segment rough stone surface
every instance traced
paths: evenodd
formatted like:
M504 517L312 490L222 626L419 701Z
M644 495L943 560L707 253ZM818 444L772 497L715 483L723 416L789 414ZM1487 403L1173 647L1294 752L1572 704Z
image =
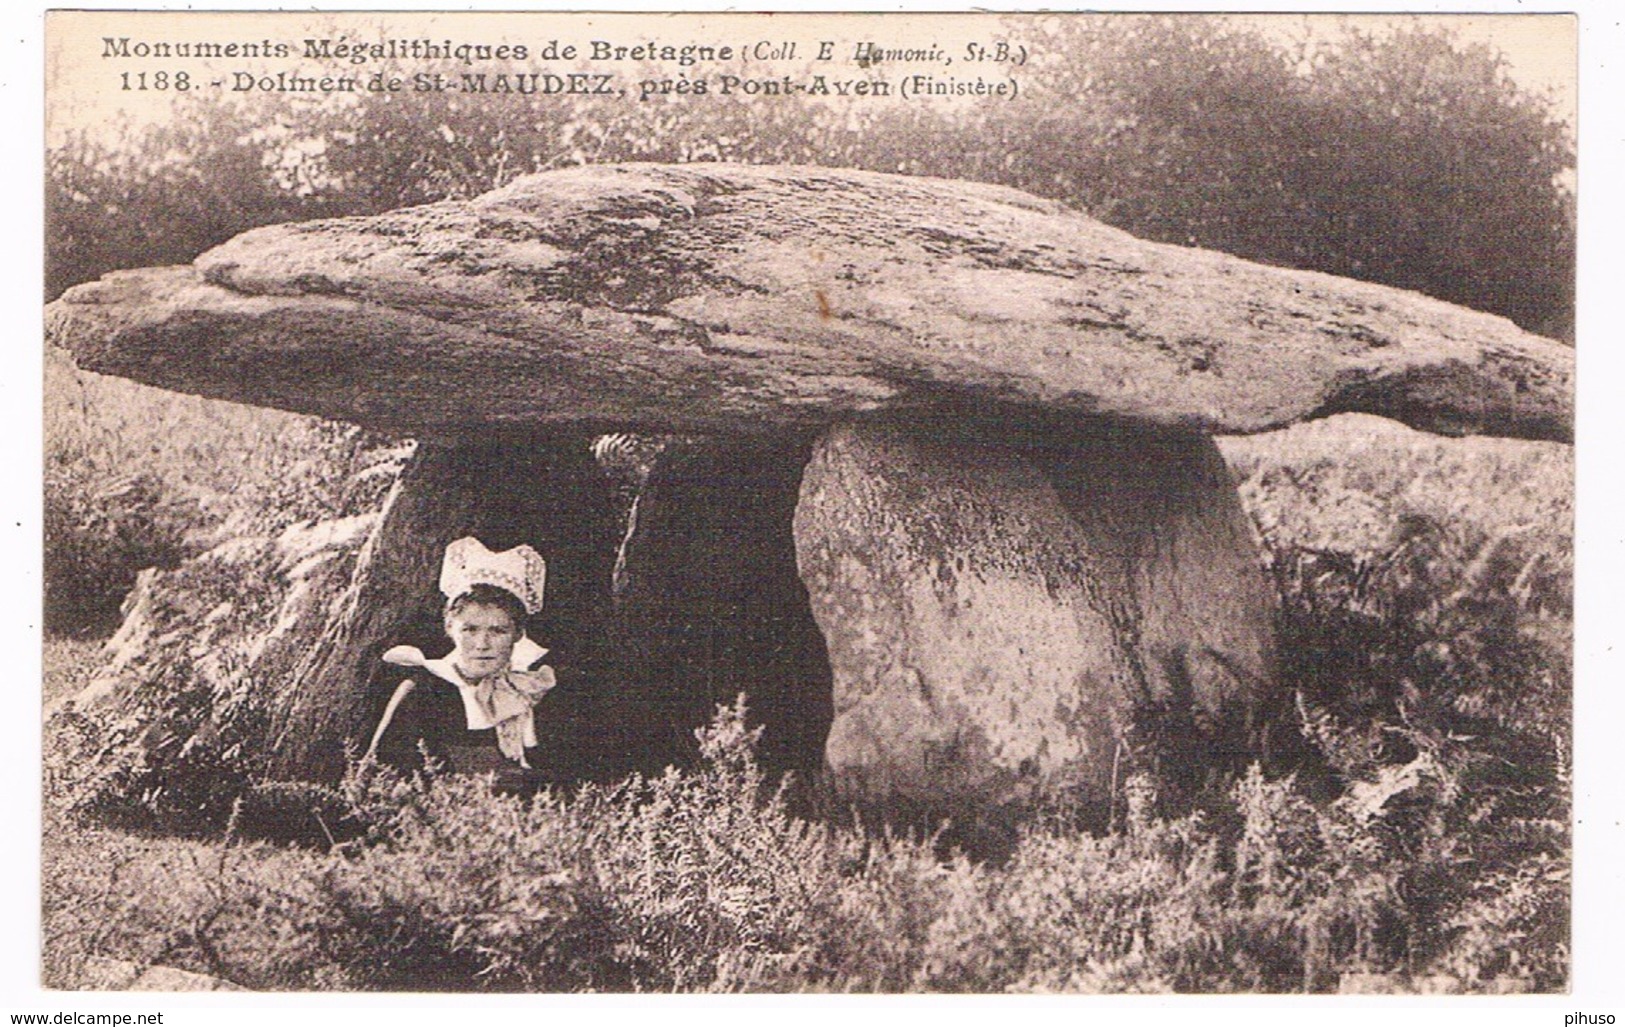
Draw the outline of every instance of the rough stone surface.
M830 715L830 670L822 636L814 619L797 568L791 525L809 449L808 443L756 444L720 441L667 446L640 495L626 544L622 582L615 601L616 637L625 668L604 686L624 688L623 714L611 720L643 738L625 743L652 770L695 749L694 729L708 722L716 705L729 703L745 692L751 722L764 728L757 755L769 770L820 771Z
M278 537L275 544L276 573L288 585L269 630L252 640L248 648L251 669L267 668L274 682L298 664L304 653L316 642L327 622L329 600L341 591L351 578L358 552L376 528L380 517L374 512L340 519L293 525Z
M346 742L363 744L401 674L381 662L382 651L396 644L415 645L437 656L451 649L442 627L438 576L442 555L449 542L471 533L497 551L523 543L536 547L549 560L545 607L528 625L533 637L547 648L561 684L537 709L537 727L547 741L537 759L582 773L590 767L592 737L578 729L592 721L582 683L590 674L609 601L609 581L616 540L607 484L591 459L585 438L535 438L524 444L450 447L420 445L390 498L378 528L362 550L349 586L333 607L319 643L307 654L281 702L276 731L274 773L284 777L334 779L342 772Z
M1273 624L1275 600L1260 568L1259 545L1251 522L1240 503L1228 468L1211 437L1179 432L1128 432L1119 425L1103 424L1071 436L1063 445L1029 454L1055 486L1057 497L1107 569L1101 573L1133 619L1132 644L1139 654L1150 703L1190 716L1198 733L1220 744L1240 742L1224 735L1244 725L1246 713L1274 684Z
M177 992L246 991L243 987L221 978L161 965L146 966L122 960L94 956L87 958L75 986L76 990L147 992Z
M155 616L155 596L163 572L156 568L147 568L138 573L134 586L121 605L122 620L118 629L101 648L95 670L86 685L74 695L46 706L44 712L47 719L68 700L79 708L90 708L120 693L123 685L139 674L143 660L154 646L160 632Z
M1244 520L1211 440L1181 432L1153 440L1107 432L1077 442L1078 460L924 437L896 427L838 426L818 443L805 475L795 525L798 558L816 619L825 633L834 680L834 714L826 754L835 779L854 792L991 810L1062 794L1097 814L1109 809L1139 752L1150 715L1183 728L1182 750L1194 764L1240 729L1270 681L1271 609Z
M1573 351L1494 317L1388 287L1258 265L1222 254L1144 242L1059 205L1002 187L834 169L697 164L594 166L533 175L475 200L253 230L201 256L193 266L121 272L71 290L47 310L48 333L89 368L185 391L330 416L418 436L485 437L492 429L583 422L692 433L819 427L853 414L975 408L1015 421L1030 416L1106 415L1217 432L1253 432L1343 410L1379 413L1432 432L1571 438Z

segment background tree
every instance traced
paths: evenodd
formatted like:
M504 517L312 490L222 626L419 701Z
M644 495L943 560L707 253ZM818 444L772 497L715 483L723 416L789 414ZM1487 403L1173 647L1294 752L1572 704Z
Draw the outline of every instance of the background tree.
M1574 254L1573 137L1549 100L1514 83L1501 54L1442 29L1414 25L1381 36L1346 26L1326 37L1294 41L1218 17L1120 16L1023 20L1020 33L1034 52L1022 103L929 106L879 102L838 109L813 98L682 98L630 103L575 96L445 93L205 100L190 96L169 123L121 133L104 143L75 135L49 152L47 295L116 267L182 261L250 226L326 214L367 214L409 204L476 195L522 174L562 165L627 160L809 163L997 182L1056 198L1147 239L1214 248L1268 263L1319 270L1411 289L1510 317L1528 329L1565 339L1572 337Z
M48 301L70 286L118 268L180 263L250 227L329 213L330 208L305 180L299 139L287 125L293 111L274 101L254 107L204 100L196 93L178 99L175 117L169 122L133 128L126 123L109 132L77 130L47 150L45 288Z
M1325 39L1291 42L1218 19L1150 16L1046 21L1045 63L1034 76L1030 102L980 117L974 136L988 141L975 153L930 154L917 165L924 173L945 174L945 158L975 163L974 174L1063 200L1146 239L1218 249L1268 263L1317 270L1407 288L1509 317L1527 329L1570 340L1573 332L1574 197L1567 185L1576 161L1571 127L1559 118L1550 99L1521 88L1508 75L1504 57L1482 44L1464 44L1449 29L1412 26L1381 36L1346 26Z

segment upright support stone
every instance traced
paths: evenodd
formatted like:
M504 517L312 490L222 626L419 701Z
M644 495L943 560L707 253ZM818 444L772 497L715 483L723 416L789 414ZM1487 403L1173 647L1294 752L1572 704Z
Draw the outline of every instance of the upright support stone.
M335 608L320 642L297 669L292 687L282 696L277 713L275 775L332 780L342 771L345 742L364 741L400 672L381 664L380 654L391 645L411 643L435 655L450 649L441 624L437 577L446 544L470 533L497 550L528 542L549 561L545 608L528 626L535 640L552 650L548 661L559 671L560 685L537 710L545 760L579 773L590 769L592 732L576 728L592 716L584 679L592 675L605 611L616 538L608 486L592 459L585 438L546 438L504 444L455 446L421 445L391 497L379 528L361 554L352 582Z
M835 709L826 755L836 782L861 795L980 813L1063 797L1087 814L1106 815L1141 741L1136 734L1147 713L1191 705L1190 723L1209 733L1265 686L1271 622L1246 532L1237 530L1235 492L1197 438L1129 435L1085 440L1077 457L939 439L893 427L845 425L832 430L814 447L795 521L797 552L815 616L829 643Z
M626 542L622 589L616 600L617 637L625 662L623 705L623 744L638 764L653 769L694 752L693 729L707 721L715 705L746 693L752 721L765 727L757 754L770 769L817 772L830 717L830 672L825 647L798 574L791 527L808 449L806 443L714 441L669 447L659 459L638 500L634 524Z
M1274 681L1274 624L1276 599L1261 569L1259 544L1222 455L1210 436L1104 423L1067 439L1064 447L1042 450L1032 455L1054 484L1063 506L1091 539L1100 555L1115 562L1128 602L1137 614L1136 640L1151 704L1139 717L1141 728L1160 728L1166 736L1158 757L1183 763L1177 770L1189 780L1222 765L1227 768L1261 753L1260 740L1253 737L1255 713L1269 698Z
M889 794L1006 803L1056 788L1109 807L1124 763L1148 748L1184 775L1252 749L1247 717L1271 681L1270 607L1241 513L1211 442L1189 430L1250 433L1336 412L1372 411L1438 432L1572 439L1574 351L1495 317L1398 290L1139 240L1050 201L995 186L825 168L690 164L590 166L526 177L482 197L378 215L254 229L180 267L125 270L70 290L47 308L47 337L71 348L86 367L190 392L339 418L401 434L463 439L608 428L741 439L828 432L803 483L794 550L811 599L802 598L784 533L800 455L762 445L675 455L645 495L618 621L631 661L604 681L604 701L562 685L543 712L554 717L573 693L603 747L657 767L714 702L751 691L769 760L809 768L829 723L828 759L847 781ZM432 570L446 540L467 531L538 543L554 566L553 603L540 631L562 670L585 665L610 576L609 501L583 450L541 445L424 452L278 718L283 773L337 772L340 744L370 721L378 693L357 693L387 641L439 643ZM953 421L958 442L876 424Z
M1128 708L1137 673L1118 622L1129 615L1114 606L1094 545L1065 511L1043 474L1012 450L930 440L895 428L847 426L834 429L817 444L806 473L795 523L798 559L818 623L826 633L833 672L834 716L826 755L837 782L860 795L990 809L1032 796L1039 789L1076 788L1103 802L1109 794L1120 715Z

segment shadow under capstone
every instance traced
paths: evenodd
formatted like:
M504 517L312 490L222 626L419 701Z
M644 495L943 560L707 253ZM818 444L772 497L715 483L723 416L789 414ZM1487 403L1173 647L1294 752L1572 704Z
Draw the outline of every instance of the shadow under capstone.
M611 708L603 726L617 736L627 769L657 770L668 763L689 764L698 755L694 731L709 721L715 708L745 693L751 723L764 729L756 753L769 772L818 773L831 717L831 677L828 655L797 568L792 524L811 441L711 441L671 444L660 454L638 498L628 533L612 621L617 670L605 683Z

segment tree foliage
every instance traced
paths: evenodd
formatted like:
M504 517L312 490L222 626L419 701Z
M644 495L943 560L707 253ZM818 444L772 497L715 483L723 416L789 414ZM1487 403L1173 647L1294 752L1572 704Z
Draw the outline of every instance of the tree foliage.
M249 228L335 212L300 182L295 137L280 124L277 111L194 99L180 104L173 120L138 129L125 125L107 135L80 129L47 150L45 294L49 300L68 287L118 268L181 263Z
M1330 40L1286 44L1214 19L1148 17L1131 19L1053 21L1046 49L1057 56L1039 79L1040 94L1011 117L986 119L979 175L1066 200L1147 239L1219 249L1255 260L1381 282L1508 316L1529 329L1560 337L1572 335L1575 200L1563 183L1575 160L1571 131L1546 98L1522 89L1507 76L1504 58L1484 45L1462 45L1448 29L1407 27L1384 37L1349 28Z
M1566 183L1575 159L1571 130L1547 98L1518 87L1495 50L1461 43L1448 29L1409 27L1381 36L1346 27L1334 38L1291 43L1212 17L1114 16L1024 21L1022 34L1039 33L1022 103L953 107L877 102L838 108L815 99L709 97L630 102L564 95L368 94L326 97L185 98L171 121L101 140L77 134L49 151L47 295L115 268L182 261L240 231L265 223L326 215L374 213L404 205L476 195L521 175L555 166L625 160L808 163L998 182L1060 199L1148 239L1227 250L1250 259L1373 280L1506 315L1529 329L1564 338L1572 333L1574 202Z

